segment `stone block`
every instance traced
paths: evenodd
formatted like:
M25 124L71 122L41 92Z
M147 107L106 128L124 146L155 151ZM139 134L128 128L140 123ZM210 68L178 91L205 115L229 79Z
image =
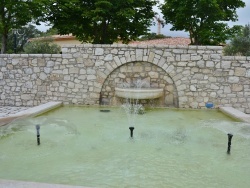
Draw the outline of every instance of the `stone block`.
M113 55L112 54L108 54L104 57L104 61L112 61L113 59Z
M249 79L250 75L250 70L249 68L246 72L246 77L248 77Z
M102 48L96 48L95 51L95 55L99 56L104 54L104 49Z
M43 72L41 72L39 76L40 79L43 80L47 79L47 74L46 74Z
M179 60L183 61L187 61L191 60L191 58L190 54L181 54L181 59Z
M228 82L231 83L238 83L239 81L239 77L233 76L232 76L228 78Z
M91 59L84 59L83 62L86 67L94 66L95 64L95 62Z
M232 84L232 89L231 87L232 91L233 91L240 92L238 91L243 91L243 85L239 84Z
M236 67L234 73L235 76L245 76L246 74L246 68Z
M210 67L211 68L215 66L214 62L212 61L206 61L206 67Z
M77 67L72 67L70 68L69 69L69 74L78 74L79 72L79 68Z

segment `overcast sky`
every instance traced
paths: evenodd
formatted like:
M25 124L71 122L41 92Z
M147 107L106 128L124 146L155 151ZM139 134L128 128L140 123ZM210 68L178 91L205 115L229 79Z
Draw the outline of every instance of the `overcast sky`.
M245 26L246 24L250 23L250 1L248 0L242 0L245 2L246 6L237 10L238 17L238 21L236 22L228 22L229 26L237 25L241 25ZM171 25L167 24L169 25L165 25L164 28L161 28L161 33L167 36L178 37L188 37L188 33L186 33L182 31L170 31ZM42 31L46 31L49 27L46 27L45 24L40 25L42 26L37 26L38 29ZM151 32L153 32L157 33L157 25L151 27ZM159 13L160 13L160 10L156 7L155 6L154 10ZM164 2L164 0L160 0L160 2ZM162 15L161 16L162 18Z

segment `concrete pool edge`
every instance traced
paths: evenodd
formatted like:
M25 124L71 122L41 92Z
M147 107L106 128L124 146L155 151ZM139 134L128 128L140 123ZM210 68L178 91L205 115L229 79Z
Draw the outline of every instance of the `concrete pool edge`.
M58 184L52 184L44 183L32 182L20 181L10 180L0 179L0 183L1 187L8 188L87 188L89 187L79 186L68 185Z
M35 116L46 112L58 107L62 106L62 102L55 102L51 101L53 102L47 102L49 103L42 104L38 106L32 107L28 109L24 110L12 115L5 117L0 117L0 126L7 124L13 121L14 120L21 118L23 118L31 116Z
M0 126L7 124L11 122L16 119L22 118L30 116L35 116L46 112L61 106L64 104L61 102L54 102L52 101L50 102L24 110L12 115L4 117L0 117ZM250 123L250 114L246 114L232 107L227 107L219 106L218 109L223 113L231 117L244 122ZM179 109L178 107L177 109Z
M232 107L219 107L219 110L223 113L227 115L243 122L250 123L250 115L248 114L246 114Z

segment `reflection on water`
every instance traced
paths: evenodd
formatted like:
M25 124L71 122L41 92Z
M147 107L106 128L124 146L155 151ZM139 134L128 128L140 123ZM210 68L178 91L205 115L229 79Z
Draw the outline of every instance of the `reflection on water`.
M134 139L130 139L129 125L127 117L123 110L109 107L110 113L102 113L99 108L69 107L63 107L38 117L19 120L0 128L0 178L53 183L57 183L98 187L217 187L249 187L250 183L249 177L250 169L250 125L246 123L235 122L226 116L213 110L195 111L189 111L162 109L147 110L145 115L137 116L134 133ZM231 155L226 155L227 145L227 135L230 131L234 135L231 148ZM40 124L41 145L37 146L35 125Z

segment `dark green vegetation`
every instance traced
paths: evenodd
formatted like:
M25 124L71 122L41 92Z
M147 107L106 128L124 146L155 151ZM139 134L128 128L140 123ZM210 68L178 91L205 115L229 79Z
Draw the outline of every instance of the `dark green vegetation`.
M5 53L6 51L8 40L9 34L15 30L13 29L20 29L28 23L41 16L43 11L42 9L43 7L40 0L25 0L27 1L21 0L1 0L0 7L0 25L1 45L1 53Z
M28 54L55 54L60 53L61 49L61 47L56 44L52 43L53 39L52 39L48 37L45 37L40 39L34 40L32 41L27 43L24 47L24 52Z
M144 35L137 39L137 40L141 41L148 40L160 39L167 38L172 38L170 36L166 36L162 34L150 33L148 33Z
M133 40L142 35L146 34L148 28L151 24L155 14L152 8L157 3L156 0L85 0L48 0L46 6L47 14L46 20L52 23L58 30L59 34L66 34L71 33L77 37L80 41L93 43L96 44L111 44L119 40L124 43L128 43L129 41Z
M190 33L191 44L198 45L217 45L224 42L229 39L233 36L239 31L240 27L238 26L231 28L223 21L236 21L237 19L236 9L246 6L242 0L184 0L165 0L165 2L160 8L164 16L165 22L168 24L172 24L173 26L170 30L183 30Z
M164 38L164 35L148 34L149 28L158 13L153 12L153 8L159 0L65 0L1 0L0 7L0 43L1 53L22 53L24 44L30 38L42 36L42 33L29 26L30 23L37 24L42 21L50 23L53 27L48 33L53 34L67 34L71 33L81 41L96 44L111 44L118 41L124 43L140 38L141 40L148 39ZM198 45L217 45L225 42L226 40L231 39L237 35L241 29L241 26L235 26L231 28L224 21L237 21L236 9L246 6L243 0L165 0L164 4L160 5L166 24L173 24L172 30L183 30L190 33L191 44ZM23 35L13 35L16 30L22 34L22 30L26 30ZM164 21L160 23L164 26Z
M35 26L30 24L30 25L25 26L15 31L16 33L15 35L14 32L9 32L8 37L6 48L6 53L14 53L14 48L16 48L16 53L20 53L24 51L23 46L27 43L28 39L32 38L39 37L42 35L42 32L37 29L36 28ZM0 33L0 37L1 39L1 35ZM15 42L16 44L16 45L14 44ZM14 41L16 40L16 42ZM16 39L15 38L16 36Z
M240 34L231 40L230 44L227 45L224 49L224 54L227 55L235 55L250 56L250 23L243 28L242 29Z

